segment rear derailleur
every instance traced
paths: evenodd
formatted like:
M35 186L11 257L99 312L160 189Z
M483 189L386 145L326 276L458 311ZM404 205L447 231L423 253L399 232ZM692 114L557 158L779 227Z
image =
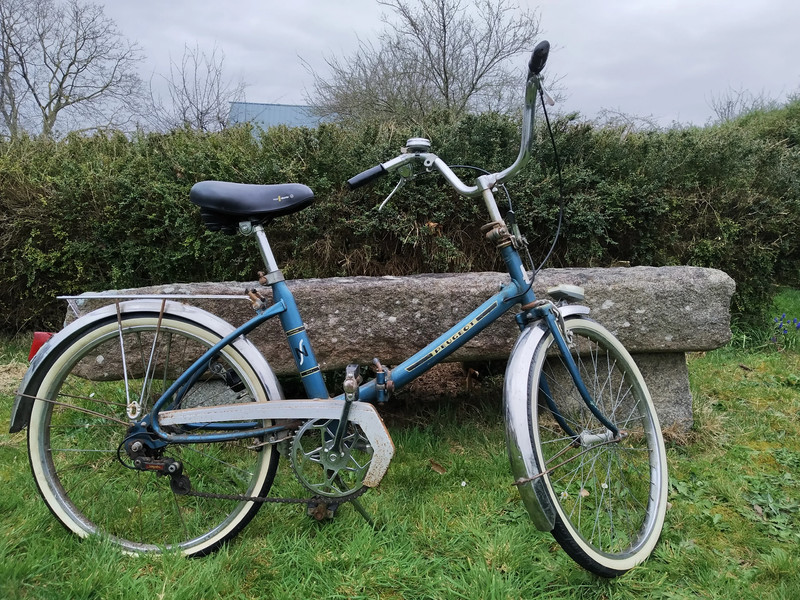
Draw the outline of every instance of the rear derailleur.
M191 490L191 485L188 477L183 472L183 464L179 461L172 458L163 456L163 451L167 443L141 432L130 432L122 446L133 465L126 464L120 459L127 468L154 473L160 476L170 476L170 489L176 494L181 495L188 494Z

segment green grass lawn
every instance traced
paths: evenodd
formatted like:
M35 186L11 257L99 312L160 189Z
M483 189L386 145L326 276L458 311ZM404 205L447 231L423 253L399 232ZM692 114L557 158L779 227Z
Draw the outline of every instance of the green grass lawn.
M398 452L381 487L361 498L378 525L371 529L350 506L343 507L332 522L316 523L298 506L266 506L231 545L209 558L187 560L176 556L125 556L101 540L80 541L62 528L41 502L29 471L24 433L10 435L7 428L15 387L25 368L27 351L22 342L4 342L0 352L0 598L399 598L718 598L791 599L800 595L800 330L739 344L690 358L690 375L695 404L695 426L686 445L669 442L670 504L662 537L650 560L617 580L601 580L575 565L549 535L534 530L512 484L506 453L498 382L485 383L481 391L453 398L427 399L411 407L391 408L387 418ZM800 292L782 293L776 314L800 318ZM285 463L278 477L292 477Z

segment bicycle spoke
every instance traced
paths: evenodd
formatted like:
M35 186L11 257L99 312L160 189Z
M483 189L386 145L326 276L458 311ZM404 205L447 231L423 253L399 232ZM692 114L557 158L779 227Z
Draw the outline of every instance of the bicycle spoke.
M212 498L180 496L171 491L171 477L136 469L123 444L134 422L108 414L118 410L120 416L127 415L127 398L138 401L141 409L147 409L182 371L221 339L198 324L190 324L166 314L137 314L130 319L120 307L107 321L87 330L58 351L63 354L62 366L33 393L39 407L29 426L29 447L41 471L33 470L40 488L52 490L45 498L55 505L54 514L72 529L105 536L129 551L159 551L179 545L188 553L207 552L237 533L261 505L253 503L223 501ZM142 458L157 469L161 460L177 460L198 489L224 494L267 495L277 464L277 454L270 445L257 452L245 450L242 441L198 445L173 443L163 447L143 436ZM184 402L207 406L253 401L264 394L255 392L252 382L259 380L241 354L224 348L216 357L221 375L206 371L186 388ZM236 378L243 390L235 392L224 381L227 373ZM106 405L106 414L92 409Z
M587 407L566 366L566 360L553 350L541 354L539 376L545 381L532 387L531 409L534 413L534 433L541 478L545 477L559 516L553 533L567 552L581 564L601 574L618 574L633 564L649 554L663 518L665 501L663 480L654 469L663 469L663 444L658 437L652 405L644 394L640 376L629 370L629 361L600 327L576 318L570 353L589 395L600 413L621 431L622 435L614 438ZM558 423L567 424L578 437L568 436ZM544 398L543 389L550 389L550 398ZM652 458L653 451L661 453L657 461ZM560 421L556 422L554 415L557 410Z

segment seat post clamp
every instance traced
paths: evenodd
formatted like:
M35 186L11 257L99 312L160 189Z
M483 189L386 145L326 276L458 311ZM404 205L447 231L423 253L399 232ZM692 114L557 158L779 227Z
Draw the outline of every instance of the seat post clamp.
M258 272L260 285L265 286L271 286L281 281L285 280L284 276L280 270L276 270L265 274L262 270Z

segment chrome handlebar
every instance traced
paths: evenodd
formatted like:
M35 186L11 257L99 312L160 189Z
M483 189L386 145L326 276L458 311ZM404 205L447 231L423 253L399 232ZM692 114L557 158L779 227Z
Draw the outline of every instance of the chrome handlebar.
M430 141L420 138L413 138L408 141L403 153L394 158L357 175L346 182L352 190L388 173L395 171L403 166L415 163L422 163L426 171L437 170L460 195L467 197L478 197L488 190L509 180L529 162L534 137L534 118L536 101L542 82L541 72L547 59L550 47L548 41L541 41L536 47L531 57L526 85L520 151L514 163L503 171L478 177L476 185L468 185L461 180L444 161L434 154L426 151L430 146Z

